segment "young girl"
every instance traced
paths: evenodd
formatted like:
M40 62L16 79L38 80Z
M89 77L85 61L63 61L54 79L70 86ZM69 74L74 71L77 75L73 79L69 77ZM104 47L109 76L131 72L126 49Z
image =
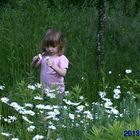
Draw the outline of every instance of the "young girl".
M61 32L57 30L53 29L49 29L43 38L41 47L42 49L42 53L37 55L33 57L32 65L36 67L40 65L41 65L41 72L40 76L43 87L47 92L46 93L55 87L55 88L62 96L63 99L65 87L64 82L64 76L66 75L68 67L69 62L64 53L65 46L63 36Z

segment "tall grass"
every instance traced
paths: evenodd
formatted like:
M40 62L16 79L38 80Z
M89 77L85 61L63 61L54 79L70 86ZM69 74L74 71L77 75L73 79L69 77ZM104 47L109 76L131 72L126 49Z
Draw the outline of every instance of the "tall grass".
M84 94L91 99L96 98L95 67L95 58L96 60L95 52L97 41L96 43L97 21L97 10L93 7L85 7L79 8L74 6L69 8L62 7L52 8L47 5L44 1L40 2L29 3L24 3L23 7L16 7L12 8L8 5L0 9L0 41L1 47L0 56L0 82L8 85L12 85L16 81L23 79L32 82L39 79L39 71L31 69L31 65L32 58L35 54L39 52L39 45L45 31L50 28L57 28L61 30L64 34L67 40L67 45L66 54L70 62L69 70L66 79L66 88L70 89L78 83L82 88L82 94ZM107 12L106 35L105 45L104 64L103 72L105 80L109 81L108 72L110 69L114 74L114 78L111 83L115 83L118 79L118 74L122 73L127 68L131 68L133 71L135 76L139 76L140 65L139 48L140 41L139 40L139 35L140 27L138 26L140 17L140 13L133 18L124 16L121 10L116 12L115 9Z

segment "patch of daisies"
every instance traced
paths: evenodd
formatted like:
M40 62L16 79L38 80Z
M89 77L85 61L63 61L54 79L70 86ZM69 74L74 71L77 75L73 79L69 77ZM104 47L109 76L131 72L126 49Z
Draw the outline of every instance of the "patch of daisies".
M85 98L83 96L79 96L79 98L77 102L74 101L67 98L67 97L70 93L69 91L65 91L65 97L63 100L63 105L57 105L50 102L46 102L44 105L43 101L45 100L42 96L38 96L38 95L33 97L33 100L35 104L29 102L22 105L16 102L10 102L10 98L5 97L0 98L1 104L5 104L9 107L13 108L22 119L27 124L26 127L27 133L37 132L38 127L36 122L40 122L45 125L44 126L42 125L46 131L50 130L55 131L59 129L72 128L82 128L84 132L85 131L89 128L89 126L93 124L93 121L101 119L104 116L100 116L103 114L99 114L99 110L102 110L106 115L108 118L114 116L116 120L117 118L121 118L125 115L124 114L119 112L119 108L118 107L114 105L112 100L119 100L121 96L121 88L119 85L114 88L112 92L113 94L113 99L111 99L107 98L107 95L105 91L99 91L99 96L101 100L101 102L94 102L91 104L87 103ZM6 117L0 115L0 120L5 122L6 123L10 124L15 122L18 121L18 117L15 116L17 115L9 115ZM57 98L57 97L54 90L50 90L50 91L46 90L45 92L48 99L53 99ZM30 84L26 87L31 90L41 89L42 88L41 84L38 83L34 85ZM45 135L44 137L43 134L37 134L31 138L33 139L31 140L38 140L45 139ZM11 137L12 140L20 140L17 138L13 137L13 135L9 133L3 132L0 134L6 137ZM35 119L36 115L41 116L39 121ZM128 74L132 72L129 68L128 70L124 71ZM0 90L4 90L5 86L0 86ZM108 74L112 74L111 70ZM57 140L61 139L62 138L57 138Z

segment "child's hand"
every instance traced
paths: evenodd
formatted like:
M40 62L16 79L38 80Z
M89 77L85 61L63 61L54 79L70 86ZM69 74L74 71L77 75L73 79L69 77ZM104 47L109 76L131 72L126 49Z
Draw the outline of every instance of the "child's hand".
M42 59L42 55L40 54L37 55L33 57L33 62L38 61L41 59Z
M33 62L35 62L39 60L39 56L38 55L33 57Z
M47 65L50 67L52 67L53 63L51 59L48 57L47 56L46 61Z
M32 65L40 65L36 63L40 62L38 61L42 59L42 55L40 54L37 55L33 57Z

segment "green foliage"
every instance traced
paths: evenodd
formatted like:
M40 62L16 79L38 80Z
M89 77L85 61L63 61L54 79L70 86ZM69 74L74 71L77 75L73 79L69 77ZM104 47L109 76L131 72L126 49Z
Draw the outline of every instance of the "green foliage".
M61 30L66 38L67 42L66 54L70 62L68 73L66 77L66 89L68 90L78 84L82 87L82 94L92 101L93 99L98 100L97 91L106 86L102 83L110 80L108 76L108 71L111 70L113 74L111 81L112 84L118 82L118 74L122 74L126 68L130 68L133 70L135 77L139 77L140 64L139 49L139 32L140 28L139 23L140 15L139 13L134 17L125 16L122 10L116 10L118 5L114 2L116 6L112 9L109 9L110 5L107 4L107 19L105 39L105 49L103 69L103 77L101 82L96 79L95 60L96 37L97 27L97 10L94 1L92 7L88 7L84 6L84 2L78 2L83 4L82 8L73 5L79 1L77 1L72 5L68 7L63 5L69 4L69 1L51 1L23 0L17 1L9 0L9 3L4 7L0 9L0 33L1 31L0 40L1 45L0 58L0 75L2 75L0 78L0 84L4 83L8 86L13 86L15 82L23 79L30 82L39 81L39 70L35 70L31 68L31 62L34 55L41 51L40 50L39 46L43 35L47 29L52 28L57 28ZM100 88L97 87L98 81L100 85ZM57 4L58 8L54 8ZM54 6L50 6L54 4ZM121 80L121 76L119 79Z
M38 84L28 84L22 80L13 87L13 89L10 89L10 96L8 90L5 95L3 93L5 89L2 92L1 100L0 102L1 132L9 132L12 137L18 137L21 139L32 139L35 135L39 134L43 135L47 139L54 139L58 138L74 140L72 139L80 140L80 139L84 140L86 139L93 140L102 140L106 139L111 140L115 138L125 139L124 134L124 130L136 130L139 126L139 109L140 105L135 101L134 94L128 92L123 95L123 91L120 93L123 97L119 99L111 99L107 98L107 94L104 98L102 97L98 102L88 103L86 98L81 96L82 88L78 85L74 87L71 91L67 92L63 101L60 105L59 94L55 90L50 92L52 94L47 93L46 96ZM33 132L28 132L27 128L32 125L36 126ZM17 119L13 121L8 121L11 116L15 116ZM9 101L6 102L3 97L8 97ZM113 104L105 105L107 101L111 103L111 100ZM27 121L22 117L27 117L28 119ZM116 101L119 100L116 105ZM56 115L52 114L56 112ZM24 106L28 104L29 106ZM127 139L131 139L130 137Z
M139 127L138 126L140 122L139 121L139 116L136 120L131 122L132 123L127 123L124 121L115 121L111 124L109 123L105 126L98 126L100 127L93 126L90 133L89 133L87 137L88 137L88 140L102 140L106 139L111 140L115 139L116 140L123 140L127 139L132 140L138 140L139 138L139 136L137 136L134 134L131 135L133 136L124 136L124 131L129 131L127 130L133 131L137 131Z
M27 140L32 139L33 135L40 134L44 135L47 139L56 139L57 137L61 137L64 139L71 139L76 138L77 140L83 138L81 139L85 139L85 135L87 132L89 125L92 120L88 119L85 120L85 116L82 112L80 113L76 112L76 107L81 104L84 103L85 99L78 99L78 95L80 95L81 90L79 86L76 86L70 93L72 99L70 102L69 96L66 96L66 100L63 104L65 105L61 107L59 103L58 105L58 93L55 91L51 93L51 97L47 96L44 95L41 88L35 88L34 89L35 85L28 85L25 81L21 81L13 88L11 92L13 93L10 97L8 102L0 102L2 108L0 108L1 118L1 123L4 128L0 131L3 132L8 132L13 134L10 136L17 136L21 139L25 139ZM27 128L33 123L34 126L35 124L36 129L32 133L27 131ZM16 121L11 122L5 121L8 120L9 116L14 116L18 119ZM49 116L49 112L51 113L59 112L61 113L56 116L52 117L52 115ZM31 110L36 113L34 115L28 114L24 114L27 110L31 112ZM41 106L45 106L49 109L41 109L37 108L37 106ZM49 124L50 126L52 125L56 127L58 129L53 130L52 128L48 128ZM33 98L37 96L43 99L39 100L36 100ZM32 107L25 107L25 104L29 104L34 106ZM30 120L28 121L24 121L23 116L28 118ZM69 115L70 114L75 117L70 119ZM84 125L81 123L80 125L80 121L83 121ZM54 99L53 95L54 93L55 97ZM77 117L78 113L80 117ZM3 96L6 97L6 95Z
M106 128L105 129L107 135L105 136L110 139L114 138L115 139L119 139L117 138L123 139L124 136L120 134L124 134L123 133L125 127L124 122L122 122L114 121L113 124L108 124Z
M103 140L102 134L103 132L103 128L101 127L97 128L99 127L93 126L91 130L91 134L88 134L87 138L88 136L88 140Z

